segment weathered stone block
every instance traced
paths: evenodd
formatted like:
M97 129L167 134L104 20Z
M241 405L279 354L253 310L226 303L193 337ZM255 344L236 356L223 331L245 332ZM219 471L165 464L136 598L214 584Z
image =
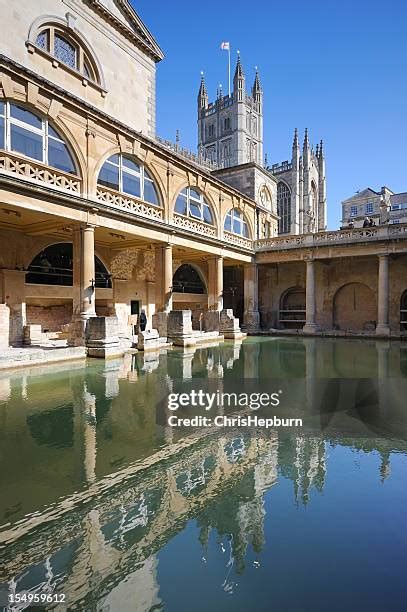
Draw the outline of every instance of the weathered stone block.
M118 325L118 318L114 316L110 317L92 317L88 319L86 327L86 345L88 348L88 355L94 357L107 358L121 355L123 351L119 344Z
M0 350L4 350L8 349L9 345L9 331L10 327L9 323L10 317L10 311L9 307L5 304L0 304Z
M192 315L191 310L172 310L168 315L168 325L167 329L168 333L168 337L172 337L189 335L193 334L192 321Z
M138 340L137 349L144 351L157 351L160 345L159 338L158 330L153 329L139 332L138 336Z

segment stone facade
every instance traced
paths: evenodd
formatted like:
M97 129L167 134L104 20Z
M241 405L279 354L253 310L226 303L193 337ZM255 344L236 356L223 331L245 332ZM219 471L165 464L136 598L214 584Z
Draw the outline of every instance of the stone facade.
M394 193L384 185L379 192L369 188L358 192L353 196L347 199L342 202L342 226L345 227L351 224L355 227L362 227L366 217L373 220L376 225L383 223L388 223L395 224L407 222L407 193Z

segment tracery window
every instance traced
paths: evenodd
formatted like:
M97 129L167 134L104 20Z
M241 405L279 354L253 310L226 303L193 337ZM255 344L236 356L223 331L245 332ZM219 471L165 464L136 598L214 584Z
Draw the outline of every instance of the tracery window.
M202 222L213 225L213 218L211 210L202 193L190 187L186 187L181 191L177 197L175 205L175 212L187 216L194 218Z
M90 55L84 48L82 44L69 32L60 26L49 25L40 31L37 35L35 42L37 48L53 56L57 61L71 69L82 74L86 79L100 84L100 78L95 64Z
M287 185L283 182L279 182L277 188L277 211L280 218L278 222L278 230L279 234L289 233L291 228L291 193Z
M98 184L123 192L155 205L159 205L159 200L153 179L145 167L129 157L119 154L115 154L105 161L100 171L98 179Z
M47 118L44 118L16 103L0 101L0 148L14 152L39 161L43 163L68 173L78 174L75 163L67 145L56 129L51 126Z
M224 225L224 230L246 237L249 237L249 233L247 223L244 218L242 213L238 209L232 208L226 215Z

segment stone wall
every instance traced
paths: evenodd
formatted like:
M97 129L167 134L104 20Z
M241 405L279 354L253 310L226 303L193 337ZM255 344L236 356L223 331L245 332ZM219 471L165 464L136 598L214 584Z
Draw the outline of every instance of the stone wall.
M72 316L72 304L60 304L62 305L45 306L27 305L26 310L26 315L27 325L41 325L41 332L53 332L60 331L62 326L71 322Z

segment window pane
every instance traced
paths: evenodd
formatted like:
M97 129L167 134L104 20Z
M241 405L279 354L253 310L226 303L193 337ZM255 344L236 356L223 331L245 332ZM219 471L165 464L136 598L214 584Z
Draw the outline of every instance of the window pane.
M56 58L65 64L72 68L76 69L76 50L74 46L64 38L58 34L55 34L54 45L54 54Z
M190 197L198 200L201 201L201 194L193 189L190 189Z
M192 201L190 201L190 212L191 216L201 219L201 211L200 206L199 206Z
M151 203L156 204L158 204L158 200L156 191L153 182L147 179L145 179L144 186L144 200Z
M141 197L141 191L140 178L127 173L123 172L123 192L127 193L136 197Z
M3 149L5 148L4 131L4 118L2 117L0 117L0 148Z
M42 161L43 159L43 141L42 136L29 131L23 128L11 124L10 128L11 136L11 150L17 152L21 153L29 157Z
M5 111L5 103L1 101L0 102L0 115L3 115L4 117Z
M212 216L209 206L208 206L204 204L203 209L203 215L204 221L211 224L213 223Z
M70 154L65 144L59 141L50 138L48 141L48 164L63 171L75 174L76 173L75 166L72 159Z
M122 158L122 163L124 167L128 168L136 172L140 172L140 166L131 160L125 157Z
M12 117L21 121L36 128L41 129L42 127L42 121L39 117L27 110L21 107L14 104L10 104L10 112Z
M247 237L249 236L248 232L248 228L246 223L244 221L243 226L243 236Z
M224 228L227 231L231 231L231 216L229 212L225 219Z
M111 165L113 164L105 163L102 167L98 179L98 183L105 186L109 187L113 189L119 190L119 171L118 167Z
M119 155L116 154L116 155L111 156L107 161L113 164L115 164L119 165Z
M48 135L54 138L56 138L60 140L63 140L59 134L50 126L52 125L48 125Z
M239 219L234 218L233 223L233 232L237 234L241 234L241 223Z
M38 35L36 41L37 46L41 48L41 49L48 50L48 32L49 31L45 30Z
M177 198L175 206L175 212L185 215L187 214L187 206L186 199L181 193Z

